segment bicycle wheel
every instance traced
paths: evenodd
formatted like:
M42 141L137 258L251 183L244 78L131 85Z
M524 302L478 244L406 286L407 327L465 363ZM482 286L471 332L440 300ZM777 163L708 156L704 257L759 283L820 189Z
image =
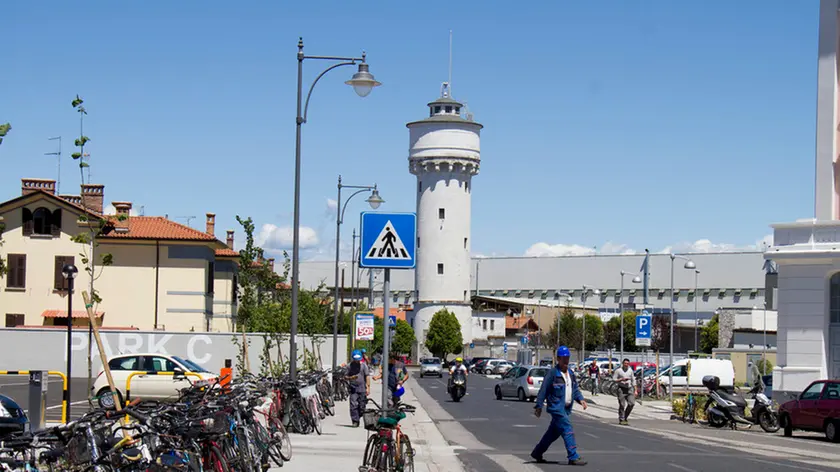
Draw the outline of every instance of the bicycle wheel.
M400 438L399 465L397 469L403 472L414 472L414 452L409 438L405 435L401 435Z
M259 445L269 460L278 466L283 466L284 459L279 451L279 444L273 440L272 436L267 429L260 422L255 422L254 426Z
M380 449L378 440L379 438L378 434L374 434L369 437L367 441L363 457L362 467L371 467L375 465L374 462L376 458Z
M310 420L315 431L319 437L322 433L321 422L321 417L318 411L317 398L313 397L309 402L310 408Z
M272 444L276 446L279 453L284 461L290 461L292 456L292 447L290 438L288 433L279 420L273 419L270 423L270 430Z
M206 471L221 472L230 472L230 468L221 451L215 445L211 445L205 453L204 461L204 467Z

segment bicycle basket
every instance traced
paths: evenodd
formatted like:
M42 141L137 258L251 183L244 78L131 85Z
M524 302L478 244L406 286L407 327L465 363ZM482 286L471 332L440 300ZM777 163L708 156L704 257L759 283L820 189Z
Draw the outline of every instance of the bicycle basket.
M364 428L369 431L373 431L377 430L377 427L380 416L379 412L375 410L366 410L363 415Z
M316 385L311 385L300 389L300 394L303 398L307 398L312 396L316 394L317 392Z

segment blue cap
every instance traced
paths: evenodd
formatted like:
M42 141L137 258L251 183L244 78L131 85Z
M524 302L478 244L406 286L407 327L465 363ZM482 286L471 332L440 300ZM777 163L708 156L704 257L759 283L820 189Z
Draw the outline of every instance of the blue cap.
M564 345L563 345L558 348L556 353L557 357L570 357L571 353L568 347Z
M366 349L361 349L362 354L363 353L366 353Z
M362 359L362 355L360 351L358 350L354 350L351 355L352 359L357 361Z
M400 398L398 397L402 397L404 395L405 391L404 387L401 385L399 386L398 386L394 393L394 396Z

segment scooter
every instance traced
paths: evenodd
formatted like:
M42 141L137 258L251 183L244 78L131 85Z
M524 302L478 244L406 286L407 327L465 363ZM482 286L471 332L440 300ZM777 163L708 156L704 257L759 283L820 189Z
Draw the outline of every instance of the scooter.
M753 394L755 401L748 418L745 412L748 401L738 394L728 392L720 388L720 379L715 376L704 376L703 383L709 390L709 398L704 408L706 412L709 425L718 428L728 425L733 429L737 429L737 424L743 424L749 427L758 423L764 431L772 433L778 431L779 427L778 415L771 401L762 392L763 386L760 382L748 393Z
M459 402L462 397L466 395L466 377L463 371L457 369L451 376L450 380L449 393L451 397L454 402Z

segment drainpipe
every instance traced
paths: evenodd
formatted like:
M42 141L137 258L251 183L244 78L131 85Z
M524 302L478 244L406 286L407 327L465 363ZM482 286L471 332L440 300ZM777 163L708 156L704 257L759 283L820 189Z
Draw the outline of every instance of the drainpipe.
M160 252L160 243L159 239L156 243L156 251L155 274L155 292L154 323L154 330L158 330L159 314L159 274Z

